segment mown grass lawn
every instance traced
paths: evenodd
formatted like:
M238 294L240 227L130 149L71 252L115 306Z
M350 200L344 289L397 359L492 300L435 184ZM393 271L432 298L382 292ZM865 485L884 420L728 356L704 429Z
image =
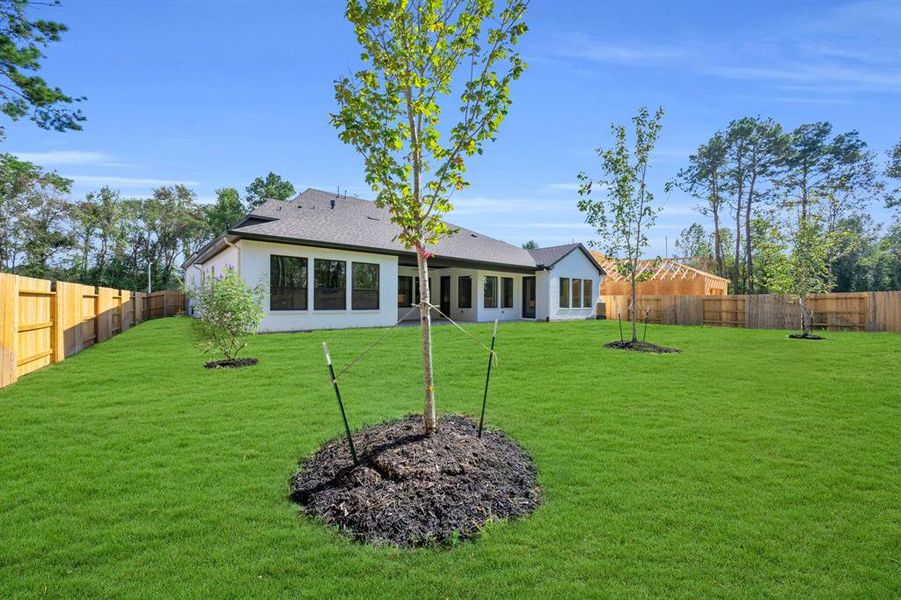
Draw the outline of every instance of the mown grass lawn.
M615 323L508 324L501 327L487 423L507 431L533 454L546 498L537 512L525 520L491 526L479 539L453 548L404 551L359 545L306 517L287 498L288 480L299 459L342 430L319 344L327 338L339 366L382 332L375 330L257 336L249 351L261 364L245 370L208 371L192 343L190 321L173 318L149 322L0 391L0 597L366 597L809 596L884 598L901 596L901 335L830 333L826 342L786 340L785 332L651 326L650 340L684 349L680 355L646 355L601 349L601 344L618 336ZM401 328L342 380L353 427L417 411L420 405L417 328ZM485 352L450 326L435 331L439 410L477 414L484 376ZM487 339L490 325L468 327Z

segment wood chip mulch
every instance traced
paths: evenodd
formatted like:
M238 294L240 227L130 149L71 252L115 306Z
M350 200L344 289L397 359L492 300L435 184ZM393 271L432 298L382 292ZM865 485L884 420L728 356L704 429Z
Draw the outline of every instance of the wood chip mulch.
M290 482L291 498L307 512L358 540L378 545L412 546L437 545L473 537L486 522L520 517L531 513L541 501L535 466L525 451L502 433L487 430L478 439L476 425L466 417L449 415L440 418L438 433L423 436L422 416L412 415L405 418L366 428L352 434L361 465L354 467L344 436L327 442L320 450L302 462Z
M204 366L208 369L229 368L238 368L255 365L258 363L258 359L254 358L241 358L239 359L225 359L207 362Z
M631 351L653 353L679 353L680 349L662 346L648 342L638 341L626 341L616 340L603 345L607 348L627 350Z

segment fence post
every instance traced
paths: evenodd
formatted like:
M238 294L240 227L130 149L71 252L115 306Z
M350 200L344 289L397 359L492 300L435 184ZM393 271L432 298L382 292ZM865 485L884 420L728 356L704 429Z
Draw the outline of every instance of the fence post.
M0 387L4 387L13 383L17 380L17 329L18 307L18 284L16 275L0 273Z
M50 319L51 323L50 334L51 363L55 363L60 362L65 359L65 327L63 320L65 312L66 300L66 286L60 282L54 282L55 294L50 297Z

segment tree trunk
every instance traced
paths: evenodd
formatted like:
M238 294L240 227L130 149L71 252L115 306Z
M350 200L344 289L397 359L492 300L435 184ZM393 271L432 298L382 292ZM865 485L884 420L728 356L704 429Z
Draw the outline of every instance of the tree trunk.
M437 431L437 424L434 393L434 386L432 364L430 291L427 258L424 249L417 248L418 273L420 286L420 312L423 366L424 400L423 420L425 433L429 434Z
M805 296L799 296L799 304L801 309L802 323L802 335L806 336L810 335L811 329L811 321L812 319L809 311L807 307L806 298Z
M637 267L637 261L634 261L630 276L631 286L631 295L632 309L631 314L632 336L632 342L637 342L637 324L638 314L637 299L636 276L635 272Z
M749 186L748 196L745 208L745 247L746 271L745 276L746 278L745 293L753 294L753 270L752 247L751 220L754 189L756 182L756 174L752 174Z
M716 274L720 276L725 276L722 242L720 228L719 207L715 205L712 210L714 227L714 249L716 268Z

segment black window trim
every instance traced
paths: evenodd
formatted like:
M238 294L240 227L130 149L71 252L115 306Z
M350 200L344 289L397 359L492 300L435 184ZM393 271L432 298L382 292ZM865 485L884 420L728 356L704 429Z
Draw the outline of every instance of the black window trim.
M495 275L485 275L485 281L483 285L483 292L482 296L483 302L483 307L486 309L498 309L499 301L498 277ZM494 305L490 306L487 303L487 292L488 282L490 279L494 279L494 293L492 297Z
M359 261L352 261L349 277L351 292L351 311L376 311L380 310L381 276L380 264L371 262ZM355 293L357 289L354 285L354 270L357 265L371 266L375 267L376 278L375 297L375 307L357 308L354 306L355 302Z
M458 309L472 309L472 296L473 292L472 287L472 276L466 275L458 276ZM468 295L464 296L462 292L463 288L461 284L463 280L467 281L469 289ZM466 304L462 303L465 298Z
M515 300L515 281L513 277L506 277L502 276L500 283L500 309L510 309L514 308ZM510 281L510 291L508 298L505 289L506 291L506 283Z
M347 265L348 261L345 259L315 258L313 260L314 267L313 274L313 310L319 312L334 312L347 311L347 298L348 272ZM343 306L339 308L320 308L316 305L317 301L317 289L320 287L316 285L316 271L315 269L316 263L319 262L342 263L344 264L343 272L343 289L344 291Z
M310 273L310 258L306 256L296 256L281 254L270 253L269 294L269 312L276 312L280 313L293 312L310 312L310 299L309 295L310 289L309 283ZM272 259L277 257L300 260L305 262L304 267L307 273L304 287L295 289L304 289L305 304L305 308L272 308L272 288L273 286Z

